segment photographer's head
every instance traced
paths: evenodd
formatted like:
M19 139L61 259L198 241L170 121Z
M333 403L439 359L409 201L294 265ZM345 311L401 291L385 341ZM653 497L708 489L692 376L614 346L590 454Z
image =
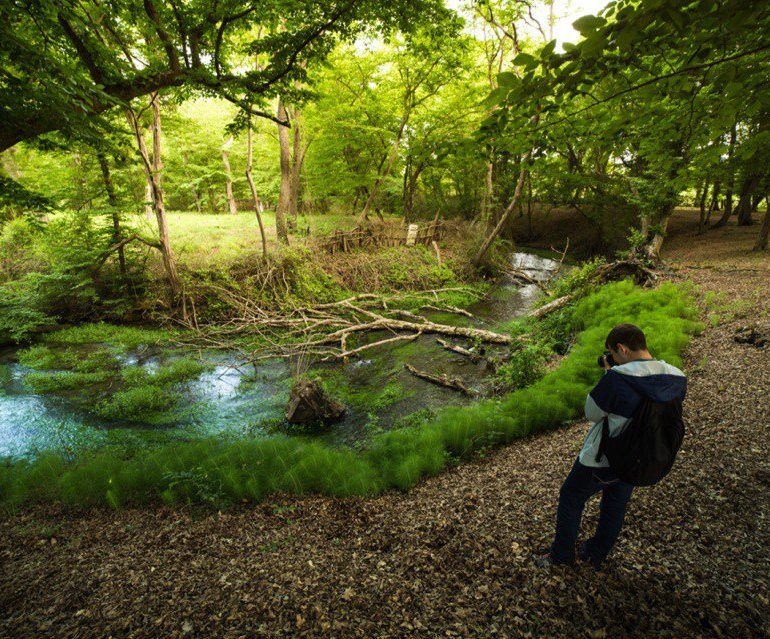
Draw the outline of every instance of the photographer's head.
M605 347L609 350L616 365L624 364L639 359L652 359L647 347L646 338L644 332L638 327L632 324L625 323L615 326L609 333L605 341Z

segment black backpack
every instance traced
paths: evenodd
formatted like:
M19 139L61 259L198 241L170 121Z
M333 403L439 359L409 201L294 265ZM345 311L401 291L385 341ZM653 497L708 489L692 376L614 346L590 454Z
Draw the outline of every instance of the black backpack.
M599 449L596 458L597 462L605 453L611 467L622 481L635 486L648 486L656 483L671 470L685 434L685 427L682 417L682 401L677 399L664 402L656 402L644 397L630 421L621 433L615 436L610 436L608 418L604 418Z

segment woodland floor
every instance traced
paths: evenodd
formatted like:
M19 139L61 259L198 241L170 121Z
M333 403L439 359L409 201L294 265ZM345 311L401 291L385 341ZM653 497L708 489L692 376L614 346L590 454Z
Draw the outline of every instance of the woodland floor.
M652 488L638 490L630 503L626 527L603 575L564 568L545 571L534 568L530 555L549 545L559 487L579 449L587 425L583 423L513 444L424 482L407 494L391 492L375 499L279 498L261 505L218 513L164 508L67 512L46 508L28 510L0 523L0 635L8 637L282 637L286 636L363 637L453 636L472 637L770 637L770 350L734 342L735 328L755 321L769 325L769 258L746 254L757 231L731 227L697 238L684 226L668 243L666 254L674 269L673 277L692 279L705 290L725 292L722 308L709 311L716 318L688 349L685 367L691 379L686 414L689 430L676 467L668 479ZM596 524L596 500L587 509L583 533Z

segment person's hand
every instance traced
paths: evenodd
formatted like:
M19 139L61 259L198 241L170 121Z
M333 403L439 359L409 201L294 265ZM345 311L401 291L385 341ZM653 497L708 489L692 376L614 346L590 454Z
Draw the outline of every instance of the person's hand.
M611 367L607 361L607 357L608 356L604 355L602 357L603 366L605 370L605 371L609 371L611 368Z

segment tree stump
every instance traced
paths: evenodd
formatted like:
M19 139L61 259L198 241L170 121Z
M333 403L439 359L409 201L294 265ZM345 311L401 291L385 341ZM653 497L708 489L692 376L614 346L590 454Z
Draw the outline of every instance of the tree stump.
M294 383L285 411L285 416L288 422L294 424L310 425L316 423L329 424L339 421L345 415L346 407L329 397L318 382L314 380L302 379Z

